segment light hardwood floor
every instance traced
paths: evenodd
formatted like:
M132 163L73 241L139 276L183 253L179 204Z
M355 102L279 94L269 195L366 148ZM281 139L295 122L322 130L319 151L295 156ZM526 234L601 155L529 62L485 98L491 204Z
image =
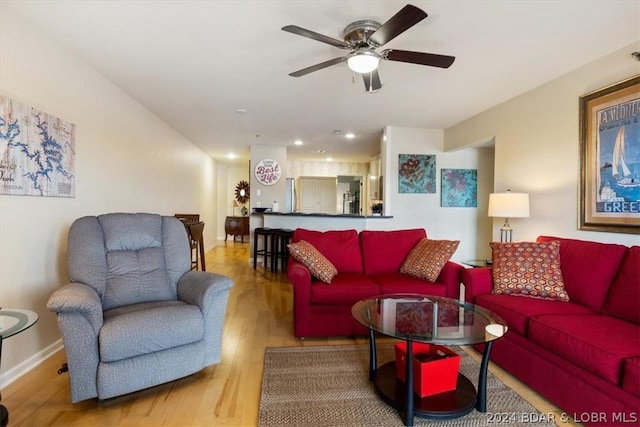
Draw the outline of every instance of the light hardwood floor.
M273 274L260 267L256 271L248 261L248 243L232 242L222 242L206 255L207 270L233 277L235 284L230 294L225 323L221 363L184 379L99 403L94 399L74 404L70 404L68 374L57 375L57 370L65 360L64 351L60 351L37 367L2 390L2 403L10 412L9 427L56 426L83 426L90 425L110 427L207 426L253 426L257 425L264 356L266 347L330 345L366 343L366 338L336 338L298 340L293 336L292 289L284 273ZM545 414L553 413L558 421L562 412L498 368L492 366L492 371Z

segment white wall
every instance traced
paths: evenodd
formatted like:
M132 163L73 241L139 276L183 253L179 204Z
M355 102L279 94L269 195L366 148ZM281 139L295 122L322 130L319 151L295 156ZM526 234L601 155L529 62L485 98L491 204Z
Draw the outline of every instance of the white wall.
M445 145L447 149L454 149L495 137L495 191L501 192L510 189L514 191L530 193L530 218L513 219L514 240L532 240L542 234L631 245L640 243L640 235L584 231L578 230L578 188L580 155L579 150L579 97L585 94L625 79L640 73L640 63L632 58L631 52L640 50L640 40L628 46L476 116L445 130ZM499 240L499 229L504 220L496 218L493 224L493 238Z
M332 177L336 177L340 175L347 176L366 176L369 172L369 163L326 161L303 161L289 160L287 163L287 177L296 179L301 176Z
M225 229L224 225L227 216L241 216L241 206L234 209L233 204L235 197L235 187L242 179L250 183L249 172L249 165L247 161L242 161L237 164L230 165L218 164L218 177L217 181L218 187L217 208L218 222L217 226L218 240L225 240ZM249 203L245 206L250 209Z
M284 210L286 192L287 160L286 146L268 145L252 145L251 150L250 177L251 195L250 204L251 208L257 207L259 202L261 207L271 208L274 201L277 202ZM260 161L266 159L271 159L276 161L279 165L281 169L281 177L275 184L269 185L265 185L257 181L254 171L255 167Z
M270 145L251 145L251 160L249 169L250 179L250 188L251 192L250 199L250 237L249 241L251 246L250 260L253 260L253 237L254 229L258 227L262 227L264 223L261 215L251 214L252 208L256 207L271 208L274 202L278 203L282 210L284 209L286 192L287 160L286 146ZM271 159L276 161L282 169L279 181L271 185L265 185L258 182L255 176L255 167L260 161L266 159Z
M9 98L74 123L76 127L76 198L53 198L18 196L0 196L0 305L4 307L20 307L35 310L39 315L39 321L33 328L3 342L1 386L5 386L58 345L60 336L55 316L46 309L46 302L51 293L67 282L66 255L66 236L72 221L81 216L118 211L168 214L198 212L208 224L216 224L215 200L216 196L216 164L212 159L86 64L22 20L5 6L0 14L0 91ZM205 243L215 241L215 227L205 227Z
M485 256L485 252L480 253L478 230L489 229L489 225L483 226L487 221L479 212L486 212L486 202L479 196L477 208L449 207L440 207L441 168L478 169L478 193L487 191L493 179L492 150L472 148L446 153L443 148L444 131L438 130L392 127L385 128L386 141L384 140L382 158L383 163L385 215L392 215L393 219L374 223L385 229L415 228L420 227L425 228L429 237L435 239L460 240L460 244L452 259L459 261ZM437 180L435 194L399 194L398 189L398 162L400 154L431 154L436 156Z

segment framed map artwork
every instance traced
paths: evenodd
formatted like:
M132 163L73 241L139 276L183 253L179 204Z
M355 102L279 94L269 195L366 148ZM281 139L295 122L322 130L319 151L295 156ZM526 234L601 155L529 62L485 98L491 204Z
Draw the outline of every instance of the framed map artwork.
M71 123L0 95L0 194L11 195L24 195L58 197L75 197L75 125Z
M441 207L477 207L477 170L473 169L441 169Z

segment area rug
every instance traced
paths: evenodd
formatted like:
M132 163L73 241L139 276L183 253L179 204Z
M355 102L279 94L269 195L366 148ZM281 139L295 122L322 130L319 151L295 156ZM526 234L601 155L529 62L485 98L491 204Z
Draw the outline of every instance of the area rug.
M367 345L344 345L337 346L270 348L266 349L259 417L259 426L349 426L403 426L403 420L399 412L381 401L368 377L369 350ZM497 425L551 427L555 425L515 392L489 372L487 391L488 397L486 414L474 411L463 417L452 420L431 420L415 417L414 426L472 427ZM479 363L461 349L456 349L461 356L460 370L477 386ZM393 344L378 345L378 366L394 359Z

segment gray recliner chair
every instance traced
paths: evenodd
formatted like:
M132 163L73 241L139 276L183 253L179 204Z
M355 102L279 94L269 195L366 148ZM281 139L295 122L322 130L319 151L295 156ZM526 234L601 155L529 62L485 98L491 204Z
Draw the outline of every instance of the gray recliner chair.
M49 310L56 312L65 348L71 387L71 401L75 402L96 397L101 400L136 391L187 376L220 361L223 325L229 291L233 284L230 278L217 274L191 270L191 250L184 225L174 217L140 213L114 213L97 216L89 216L78 219L71 226L68 239L68 263L70 282L54 293L47 303Z

